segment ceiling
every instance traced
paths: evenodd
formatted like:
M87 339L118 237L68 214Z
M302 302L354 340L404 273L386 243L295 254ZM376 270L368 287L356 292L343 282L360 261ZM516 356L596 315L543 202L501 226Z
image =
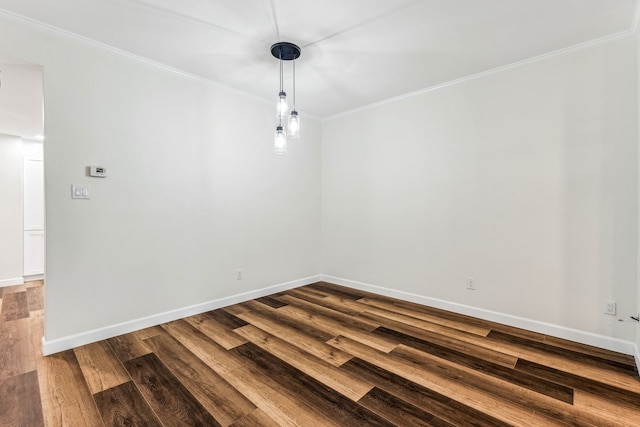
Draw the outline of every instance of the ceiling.
M296 63L296 104L300 113L323 118L561 49L633 30L637 0L321 0L28 0L0 0L0 8L192 74L270 100L277 97L279 64L269 53L270 45L278 41L290 41L302 47L302 55ZM285 64L286 74L290 73L290 64Z

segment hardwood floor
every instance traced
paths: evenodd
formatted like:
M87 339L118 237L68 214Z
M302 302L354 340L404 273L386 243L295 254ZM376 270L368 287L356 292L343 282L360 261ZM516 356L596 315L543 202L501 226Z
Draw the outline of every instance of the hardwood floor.
M234 426L554 426L640 426L640 382L632 357L456 314L325 283L318 283L139 331L45 357L40 350L43 322L43 282L0 288L0 426Z

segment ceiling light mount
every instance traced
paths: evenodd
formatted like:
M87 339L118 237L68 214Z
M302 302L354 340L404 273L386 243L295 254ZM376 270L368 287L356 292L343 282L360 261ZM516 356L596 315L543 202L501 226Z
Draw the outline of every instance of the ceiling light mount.
M277 42L271 46L270 50L272 55L276 58L281 60L288 61L297 59L301 53L301 49L296 45L292 43L288 42Z

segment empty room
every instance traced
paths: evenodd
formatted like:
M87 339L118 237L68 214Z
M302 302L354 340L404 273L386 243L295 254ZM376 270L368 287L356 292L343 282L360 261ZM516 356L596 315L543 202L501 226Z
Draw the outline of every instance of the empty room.
M640 283L639 258L640 0L326 0L193 0L174 2L166 0L0 0L0 426L503 426L640 426Z

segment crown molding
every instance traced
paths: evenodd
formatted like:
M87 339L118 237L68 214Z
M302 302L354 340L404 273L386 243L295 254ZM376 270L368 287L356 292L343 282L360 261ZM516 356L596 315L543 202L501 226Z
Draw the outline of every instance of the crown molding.
M55 26L0 8L0 18L13 23L21 25L65 39L90 46L128 59L181 77L190 80L195 81L216 87L269 105L271 101L238 89L223 84L176 68L124 50Z
M586 49L611 43L634 35L634 30L626 30L608 36L581 43L529 58L498 67L476 73L463 77L438 84L402 95L390 98L323 118L322 121L325 121L349 115L381 106L393 103L427 93L432 92L463 83L482 78L505 71L522 67L531 64L545 61L560 56L571 54Z

